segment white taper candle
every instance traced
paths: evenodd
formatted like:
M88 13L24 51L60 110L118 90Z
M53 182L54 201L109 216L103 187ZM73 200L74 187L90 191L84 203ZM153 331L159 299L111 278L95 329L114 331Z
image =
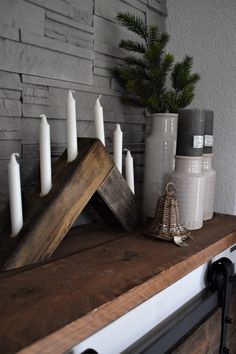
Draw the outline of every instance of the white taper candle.
M120 127L120 124L116 124L116 128L114 132L114 147L113 156L115 164L121 174L122 172L122 148L123 138L123 134Z
M96 136L105 146L105 140L104 125L103 112L103 108L100 103L100 99L102 96L100 95L96 101L94 108L94 116L95 126Z
M134 177L134 169L133 158L129 150L128 149L124 149L127 153L125 159L125 169L126 181L128 185L133 193L134 194L135 194Z
M67 161L70 162L76 159L77 155L78 155L77 138L76 114L76 105L75 100L73 96L74 91L73 90L69 90L66 102L66 122L67 142Z
M51 156L50 135L50 127L44 114L43 114L39 116L42 118L41 119L39 136L40 154L40 170L41 192L41 196L47 195L51 189L52 185L51 168Z
M12 153L11 156L8 166L8 170L9 192L10 205L11 227L11 237L15 237L20 231L23 225L23 219L22 202L21 187L20 174L20 170L19 165L15 157L20 155L17 153Z

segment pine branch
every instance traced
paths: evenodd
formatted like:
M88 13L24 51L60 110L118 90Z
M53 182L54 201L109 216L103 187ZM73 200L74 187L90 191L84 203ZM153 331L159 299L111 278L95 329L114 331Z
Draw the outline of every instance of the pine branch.
M145 63L142 58L140 58L133 56L128 56L124 58L124 60L129 66L133 66L138 67L145 69L146 66Z
M152 95L148 98L147 103L148 110L152 113L160 113L162 111L161 104L160 96L154 94Z
M111 71L113 75L117 80L122 88L125 89L126 87L126 80L123 76L122 74L122 70L123 69L124 71L124 68L117 67L113 67Z
M201 78L198 74L191 74L191 72L193 61L192 57L186 56L183 60L182 62L176 63L174 67L171 75L172 85L174 89L178 92L179 92L184 89L187 85L194 84Z
M162 62L158 64L160 65L155 65L150 69L151 74L150 76L153 83L153 86L158 93L160 94L166 91L166 83L168 75L171 70L173 65L174 59L173 55L169 54L165 54L161 61Z
M174 60L174 56L171 54L168 53L164 55L162 62L162 70L167 73L170 72L173 66Z
M120 82L125 84L126 83L129 81L135 81L137 80L142 81L146 81L147 79L146 71L145 71L141 68L137 66L129 66L125 67L116 67L113 71L113 73L115 76Z
M117 18L118 22L125 27L138 35L146 41L148 30L148 29L147 25L143 22L141 18L137 17L136 16L129 13L123 13L119 12L116 18Z
M160 37L160 44L162 49L164 49L167 44L169 40L169 34L168 34L165 32L163 32Z
M160 65L162 53L162 49L160 44L161 43L157 42L156 43L152 45L144 55L145 59L148 61L150 66L153 65Z
M121 40L119 44L119 47L128 51L131 51L139 53L145 53L146 51L146 47L142 43L131 41L133 40Z
M121 98L121 99L124 104L128 104L138 107L142 107L142 105L139 100L135 97L133 96L123 95Z
M194 97L194 84L191 84L187 86L178 94L177 103L179 108L183 108L189 105L192 101Z
M142 82L139 82L141 81L137 79L135 80L128 80L127 83L127 88L128 92L133 94L139 98L140 102L145 102L152 93L152 88L149 81L147 80L142 80Z
M196 84L200 79L200 75L196 73L195 73L191 75L190 78L189 83L191 83Z
M149 49L153 44L159 40L159 31L157 26L154 26L150 25L147 32L147 44Z
M137 54L129 55L124 58L125 65L114 68L113 73L122 87L129 93L122 98L134 105L139 105L147 108L151 112L177 112L179 108L183 108L190 104L194 96L195 85L201 77L197 74L192 72L193 59L189 56L185 56L183 60L174 65L174 56L168 53L165 54L165 47L169 40L169 36L166 32L160 34L157 26L147 26L142 19L128 13L119 13L117 17L119 23L140 37L140 42L128 39L120 41L120 47L128 52L133 52Z
M173 90L167 90L163 95L163 103L164 101L165 108L167 112L173 113L177 112L179 107L177 103L177 93Z

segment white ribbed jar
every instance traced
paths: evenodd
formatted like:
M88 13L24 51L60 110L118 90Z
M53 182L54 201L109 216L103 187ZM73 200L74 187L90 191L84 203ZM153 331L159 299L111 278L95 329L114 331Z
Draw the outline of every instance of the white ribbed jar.
M163 195L165 187L169 180L170 176L174 169L174 165L175 161L174 157L176 152L177 128L178 120L178 114L164 113L152 114L152 130L150 135L145 139L145 151L144 174L143 201L143 208L144 212L149 218L154 216L158 200Z
M213 215L214 208L215 190L216 173L214 169L212 167L212 162L213 154L205 154L203 155L202 168L202 172L206 179L206 189L205 193L204 210L203 218L204 220L208 220L212 219Z
M176 195L179 206L180 212L180 216L186 226L189 230L193 230L200 229L203 225L203 218L205 195L205 182L206 178L202 173L202 163L203 157L183 156L176 156L175 170L171 176L171 180L174 182L176 190Z

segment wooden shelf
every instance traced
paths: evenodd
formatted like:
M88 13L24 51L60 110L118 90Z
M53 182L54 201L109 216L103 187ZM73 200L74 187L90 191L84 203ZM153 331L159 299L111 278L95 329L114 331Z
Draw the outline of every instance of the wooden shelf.
M143 236L142 230L126 233L118 230L114 231L101 227L95 232L96 225L93 226L93 230L85 228L72 230L55 252L53 260L30 269L18 269L0 274L1 285L0 292L0 311L1 315L0 334L0 349L5 354L10 354L20 350L22 354L62 353L80 342L170 285L236 242L236 217L225 215L216 215L212 220L206 223L202 229L191 233L195 239L188 241L189 247L179 248L171 243L149 239Z

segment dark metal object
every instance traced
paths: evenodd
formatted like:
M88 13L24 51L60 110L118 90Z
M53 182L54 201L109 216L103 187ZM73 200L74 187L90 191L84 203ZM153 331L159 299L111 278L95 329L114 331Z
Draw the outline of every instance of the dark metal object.
M100 354L98 352L93 349L89 348L84 351L80 353L82 354ZM68 352L64 353L65 354L75 354L74 350L73 349Z
M214 309L217 308L217 293L203 291L189 302L159 325L158 325L123 352L122 354L164 354L180 341L183 337L187 335L191 329L195 327L209 313Z
M232 252L236 251L236 245L234 245L234 246L230 248L230 253L234 253Z
M155 327L124 351L121 354L159 354L170 353L173 349L180 341L182 339L190 334L192 330L203 323L210 314L224 304L221 300L219 304L219 293L217 289L207 288L197 295L173 314L160 324ZM218 276L222 282L221 284L225 284L224 279L231 279L231 286L234 285L234 293L236 290L236 276L233 277L233 272L228 278L227 274L227 270L232 271L233 264L228 259L222 263L217 262L218 265L223 266L224 270L219 272L223 275ZM219 278L215 275L215 267L213 263L208 274L208 281L212 284L210 276L213 272L214 279ZM230 353L226 347L225 347L223 352L219 353ZM226 309L229 309L229 303L227 300ZM228 315L227 322L231 320ZM231 265L227 266L226 263Z
M230 349L226 345L228 325L232 323L233 321L229 314L230 308L230 303L232 291L232 284L233 280L234 268L233 264L227 257L223 257L212 264L209 270L208 277L208 282L210 283L212 290L218 291L218 298L219 304L222 308L222 318L221 337L221 341L219 354L230 353Z

